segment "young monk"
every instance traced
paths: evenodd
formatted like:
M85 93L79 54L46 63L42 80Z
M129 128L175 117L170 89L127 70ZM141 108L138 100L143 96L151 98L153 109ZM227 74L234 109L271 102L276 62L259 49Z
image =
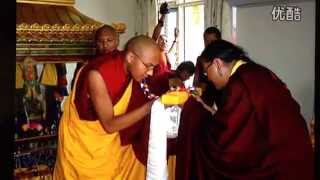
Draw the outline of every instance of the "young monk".
M64 112L60 122L57 156L53 178L57 180L64 179L71 179L84 180L93 179L97 180L102 179L145 179L145 166L138 161L134 153L131 145L121 145L119 131L129 127L140 121L145 116L150 113L152 101L147 102L129 112L126 111L130 101L134 101L134 97L131 97L133 80L139 82L146 77L153 74L153 69L159 62L160 51L158 45L151 38L144 36L137 36L128 41L127 45L124 51L120 52L115 55L109 54L96 59L88 64L80 70L75 82L75 87L72 92L65 105Z

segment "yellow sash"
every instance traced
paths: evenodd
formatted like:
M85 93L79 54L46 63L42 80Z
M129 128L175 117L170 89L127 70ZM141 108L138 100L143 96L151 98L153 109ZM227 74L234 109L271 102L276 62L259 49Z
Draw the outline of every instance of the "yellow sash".
M248 63L242 60L238 60L233 67L231 71L231 75L233 75L238 68L242 65Z
M74 87L71 94L67 99L65 103L63 115L60 122L59 131L58 152L53 177L53 179L60 180L101 180L130 180L128 179L136 180L145 179L145 166L139 162L135 156L132 146L133 145L121 146L120 141L120 137L118 132L110 134L106 133L99 121L86 121L79 118L74 102L75 89ZM132 89L132 81L131 81L121 98L113 108L114 112L114 116L120 115L125 113L127 109L131 95ZM78 74L76 80L77 83ZM77 73L79 74L81 70Z
M42 75L41 80L41 84L51 86L56 86L58 81L58 77L57 70L55 64L51 63L52 64L44 64L43 72Z

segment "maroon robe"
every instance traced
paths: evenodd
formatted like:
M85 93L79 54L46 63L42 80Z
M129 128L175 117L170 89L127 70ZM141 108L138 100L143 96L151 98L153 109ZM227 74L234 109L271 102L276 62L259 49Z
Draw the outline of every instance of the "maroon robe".
M153 76L157 76L160 75L169 71L171 71L171 65L169 61L169 59L166 52L161 52L161 55L159 63L155 68L153 72Z
M88 81L87 77L90 70L97 70L101 75L108 90L108 92L112 101L112 104L116 104L121 97L127 86L130 80L129 76L125 73L124 66L124 60L125 56L124 52L118 52L114 51L114 53L111 53L101 56L90 62L85 66L79 75L78 81L76 85L75 104L81 119L94 120L98 119L97 115L95 111L92 103L88 95L89 86L88 85Z
M136 156L145 166L147 163L148 145L150 125L150 113L142 120L136 123L132 126L120 131L121 142L123 145L128 144L132 144ZM169 79L177 76L174 71L167 71L152 77L148 80L150 91L158 96L160 96L165 93L169 90ZM134 81L133 86L132 94L130 102L128 106L128 112L129 112L141 106L148 101L148 100L141 89L139 83ZM167 148L167 156L175 154L176 138L172 138L167 140L168 145Z
M300 112L300 107L293 98L283 82L276 77L272 72L261 66L253 63L248 63L239 67L237 71L231 76L227 85L224 90L227 98L215 115L211 118L205 118L201 109L192 108L201 106L195 102L190 102L185 105L182 116L178 139L177 150L176 179L181 180L195 179L200 180L222 179L265 180L275 179L278 180L310 180L314 179L314 157L310 139L307 129L306 123Z
M150 119L150 115L147 115L141 120L129 127L125 129L120 131L121 144L123 145L132 144L135 154L137 158L142 164L146 165L147 163L148 144ZM146 103L148 100L141 89L139 83L135 81L133 81L131 98L128 107L127 112L128 112L132 111Z
M97 116L94 110L92 103L88 97L88 88L87 73L91 70L98 70L102 76L107 86L113 105L117 102L125 90L130 80L125 72L123 67L124 59L124 52L114 51L115 52L98 57L85 66L80 75L76 86L77 90L75 102L80 118L91 120L96 120ZM144 119L125 129L120 131L121 144L123 145L132 144L137 158L139 161L145 165L147 164L148 144L150 119L150 115L146 115ZM128 112L132 111L149 101L142 91L139 82L133 81L132 89L132 93L128 107ZM168 86L163 86L163 83L160 83L156 85L160 95L164 93L168 90ZM163 77L158 80L162 82L168 82L167 77L171 77L164 74L172 75L169 71L163 74ZM168 154L173 154L171 142L175 140L173 139L169 141ZM117 74L117 76L113 75Z
M171 71L163 72L163 73L156 76L153 76L148 79L148 81L150 92L151 92L156 95L159 96L165 93L170 89L169 84L169 79L177 77L176 72L172 70Z

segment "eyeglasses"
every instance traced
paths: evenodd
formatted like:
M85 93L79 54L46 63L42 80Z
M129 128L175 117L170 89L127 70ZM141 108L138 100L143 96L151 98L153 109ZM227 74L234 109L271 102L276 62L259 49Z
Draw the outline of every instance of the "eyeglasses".
M139 61L144 65L147 70L153 70L154 69L156 65L150 64L145 63L139 55L133 51L131 51L134 55L138 57Z

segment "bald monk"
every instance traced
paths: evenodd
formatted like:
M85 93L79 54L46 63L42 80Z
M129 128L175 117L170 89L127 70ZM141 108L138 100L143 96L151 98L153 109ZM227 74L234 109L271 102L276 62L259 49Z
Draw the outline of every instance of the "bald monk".
M144 118L150 111L152 104L151 100L128 112L128 107L130 101L135 101L135 97L131 97L133 81L139 82L146 77L153 74L154 67L159 63L160 51L158 46L155 41L146 36L137 36L128 41L125 50L115 55L105 55L91 62L79 71L78 76L75 81L75 85L70 96L65 103L64 112L60 123L57 156L54 172L53 179L73 179L82 180L117 179L121 180L126 179L132 179L136 180L145 178L145 167L141 162L137 160L131 145L121 145L119 131L130 127Z
M98 58L96 57L103 56L110 53L114 55L115 55L120 52L117 48L118 48L119 44L119 35L117 31L112 26L108 25L104 25L98 29L97 30L95 34L95 37L94 41L96 49L96 52L94 58L90 60L92 61ZM71 87L73 87L74 82L76 75L81 67L89 62L80 62L82 63L77 63L76 70L75 68L73 79L71 83Z
M96 55L98 56L107 54L111 52L119 52L118 48L117 50L119 43L119 35L113 27L109 25L103 25L103 26L99 28L96 32L95 37Z

